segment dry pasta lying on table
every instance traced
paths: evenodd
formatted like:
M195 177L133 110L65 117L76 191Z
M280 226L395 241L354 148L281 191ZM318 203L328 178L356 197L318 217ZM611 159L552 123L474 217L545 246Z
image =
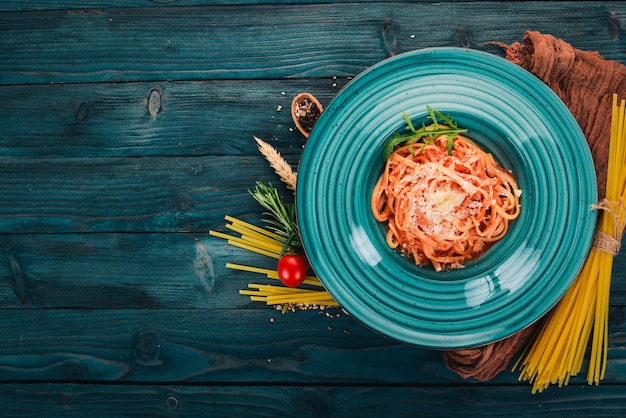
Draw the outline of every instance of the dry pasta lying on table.
M319 307L338 307L339 305L325 289L317 277L308 275L302 284L308 287L291 288L283 285L258 284L254 283L249 284L247 289L240 290L240 294L249 296L252 301L264 302L268 305L280 306L283 311L296 307L300 308ZM241 235L235 236L215 231L209 231L210 235L225 239L231 245L273 258L278 259L283 245L278 235L265 229L230 216L224 217L229 223L225 227ZM278 280L278 274L276 270L269 269L232 263L227 263L226 267L233 269L255 273L262 274L268 278Z

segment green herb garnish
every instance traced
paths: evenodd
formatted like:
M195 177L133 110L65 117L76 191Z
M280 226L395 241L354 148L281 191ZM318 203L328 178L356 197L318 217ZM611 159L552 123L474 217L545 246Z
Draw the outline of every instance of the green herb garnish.
M392 137L385 145L383 155L384 161L389 158L396 146L403 144L412 144L422 140L422 145L417 153L422 152L423 148L432 142L441 135L447 135L447 140L446 147L448 155L452 155L453 139L459 134L469 131L464 128L459 128L449 115L444 114L427 105L427 109L429 114L427 118L433 122L428 127L423 123L419 129L415 128L408 114L404 111L403 116L407 128L407 132L400 134L395 132Z
M302 245L298 227L296 222L295 209L295 205L286 203L282 199L279 195L277 189L270 183L266 186L262 181L257 181L255 189L249 192L258 203L267 210L264 214L270 216L262 220L268 225L268 229L282 237L283 247L280 254L281 256L285 253L302 253Z

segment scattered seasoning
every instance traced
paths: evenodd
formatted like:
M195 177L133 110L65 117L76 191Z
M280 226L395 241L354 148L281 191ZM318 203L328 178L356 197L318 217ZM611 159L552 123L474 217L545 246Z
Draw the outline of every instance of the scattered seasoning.
M276 111L279 112L281 111L283 107L281 105L277 106L277 107Z
M328 317L332 318L337 317L341 314L331 314L325 311L328 309L337 309L338 307L333 306L329 307L325 305L321 305L300 303L287 303L281 304L274 305L274 309L283 313L290 312L302 311L309 310L318 310L320 314L324 314Z

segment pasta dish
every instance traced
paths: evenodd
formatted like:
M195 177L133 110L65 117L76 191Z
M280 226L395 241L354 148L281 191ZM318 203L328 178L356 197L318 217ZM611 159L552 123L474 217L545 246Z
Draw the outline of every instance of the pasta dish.
M483 151L467 137L458 134L453 136L442 134L425 143L411 143L396 147L387 160L382 174L375 186L371 201L372 212L376 220L387 223L386 241L390 247L396 249L419 265L432 265L436 271L463 267L465 262L483 253L490 244L502 238L507 232L511 221L518 217L520 210L519 200L521 193L512 174L500 166L489 153Z

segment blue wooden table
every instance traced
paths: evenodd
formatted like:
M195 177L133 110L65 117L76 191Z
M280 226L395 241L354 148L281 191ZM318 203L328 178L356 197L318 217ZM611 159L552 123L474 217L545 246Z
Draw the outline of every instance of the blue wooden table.
M404 345L370 331L344 312L298 311L283 314L237 293L258 276L226 268L226 263L263 264L263 257L231 246L207 232L224 229L225 214L258 223L262 211L247 193L257 180L275 181L274 173L257 150L253 134L267 140L295 165L304 144L287 111L294 95L309 90L326 105L354 75L391 55L430 46L461 46L503 55L501 49L487 42L520 42L526 29L552 34L583 50L597 50L606 58L626 63L625 2L458 2L190 0L3 0L0 9L0 416L299 416L391 416L556 415L581 416L626 415L626 326L623 321L626 301L626 254L616 257L612 286L609 361L606 378L599 387L588 386L583 376L574 377L568 386L532 395L529 384L507 370L488 382L463 379L445 367L441 352Z

